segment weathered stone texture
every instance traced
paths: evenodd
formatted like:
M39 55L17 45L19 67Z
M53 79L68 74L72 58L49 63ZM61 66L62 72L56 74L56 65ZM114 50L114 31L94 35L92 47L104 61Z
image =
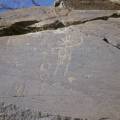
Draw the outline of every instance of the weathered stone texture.
M9 104L14 104L21 107L38 110L49 113L53 115L59 114L66 116L82 118L86 118L89 120L100 120L100 118L111 120L120 120L120 20L119 16L118 11L79 11L74 10L67 16L57 16L52 12L54 11L51 7L49 13L50 15L51 13L53 18L49 18L47 8L44 8L45 13L39 8L33 8L33 10L28 9L26 10L19 10L15 11L10 15L6 14L0 15L1 18L0 23L2 22L0 32L0 80L0 101ZM19 18L17 13L21 13L20 14ZM19 25L21 29L17 29ZM23 30L18 34L19 30ZM32 11L30 14L28 11ZM26 33L25 30L29 30ZM37 12L40 13L38 16ZM18 25L14 27L14 25ZM25 15L29 14L28 16Z

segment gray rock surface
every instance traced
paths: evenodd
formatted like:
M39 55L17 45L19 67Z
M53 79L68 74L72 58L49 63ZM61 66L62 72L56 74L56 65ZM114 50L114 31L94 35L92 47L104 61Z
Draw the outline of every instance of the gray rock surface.
M14 104L20 107L28 108L32 110L37 110L48 113L53 115L57 115L68 116L75 118L81 118L91 120L120 120L120 20L119 11L85 11L75 10L71 12L68 16L63 16L64 11L62 11L61 15L57 16L54 12L53 8L33 8L29 9L18 10L6 13L0 15L0 85L0 101L6 104Z

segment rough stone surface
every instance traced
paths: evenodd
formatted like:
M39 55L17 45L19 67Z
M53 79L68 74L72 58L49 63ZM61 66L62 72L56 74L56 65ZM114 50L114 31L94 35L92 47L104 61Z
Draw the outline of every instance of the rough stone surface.
M117 11L86 11L74 10L67 16L55 16L53 8L34 8L32 9L26 9L14 11L0 15L0 32L0 80L0 101L8 105L13 104L17 106L48 113L54 115L68 116L73 118L86 120L120 120L120 17ZM68 120L71 118L63 118ZM48 117L47 119L53 119Z
M118 10L119 9L120 11L120 0L55 0L54 6L60 8L75 9L77 9L84 10L82 9L87 10L85 9L90 10L116 10L114 9Z

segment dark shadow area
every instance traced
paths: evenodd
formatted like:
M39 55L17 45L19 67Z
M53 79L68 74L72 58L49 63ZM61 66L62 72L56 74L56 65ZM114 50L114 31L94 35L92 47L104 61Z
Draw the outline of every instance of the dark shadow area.
M37 20L32 20L34 21L25 21L17 22L8 27L4 28L1 28L0 32L0 36L7 36L18 35L25 34L31 32L30 28L29 30L28 27L28 26L34 24L38 22Z
M11 25L10 27L2 28L1 27L0 33L0 37L7 36L20 35L29 33L34 32L46 30L55 30L56 29L65 27L65 25L61 22L58 20L57 20L54 22L50 24L46 24L41 27L29 27L29 26L39 22L40 21L34 20L32 21L26 21L16 22L16 23Z
M0 30L0 37L7 36L20 35L24 34L37 32L40 31L51 30L55 30L59 28L70 27L68 26L75 25L84 24L84 23L97 20L108 20L110 18L120 18L120 15L116 13L113 14L109 16L107 16L97 17L93 19L82 21L78 20L80 21L74 21L70 22L72 21L69 22L69 21L64 24L62 21L58 20L54 21L53 23L49 23L44 25L40 27L33 27L29 25L34 25L36 23L41 22L36 20L29 21L25 21L17 22L8 27L1 27Z

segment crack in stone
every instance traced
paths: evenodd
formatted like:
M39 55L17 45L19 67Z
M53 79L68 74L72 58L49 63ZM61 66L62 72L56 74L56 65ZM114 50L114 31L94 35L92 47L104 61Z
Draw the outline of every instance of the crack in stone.
M101 118L98 120L110 120L110 118L104 117L105 118Z
M107 16L97 17L93 19L82 21L77 21L69 22L68 21L67 26L76 25L82 24L93 21L98 20L105 20L106 21L110 18L120 18L120 15L116 13L111 14L113 15Z
M119 43L116 45L112 44L108 39L104 37L102 40L108 44L120 50L120 43Z
M40 22L36 20L33 20L29 21L23 21L17 22L8 27L5 27L0 30L0 37L5 36L19 35L24 34L31 32L28 28L29 27L27 26Z
M0 29L0 37L7 36L20 35L30 33L41 31L50 30L55 30L61 28L69 27L69 26L82 24L93 21L98 20L108 20L110 18L119 18L120 16L119 14L115 13L111 14L113 15L107 16L97 17L93 19L81 21L80 20L76 21L69 22L63 23L62 21L58 20L57 20L52 23L43 25L44 26L38 27L30 27L30 25L34 25L36 23L41 22L36 20L28 21L23 21L17 22L8 27L4 27ZM120 45L118 45L119 47L117 48L120 48Z
M0 37L7 36L20 35L29 33L41 31L48 30L55 30L56 29L65 27L65 26L61 21L57 20L54 22L50 24L46 24L41 27L29 27L29 26L39 22L40 21L34 20L32 21L25 21L17 22L8 27L5 28L5 27L0 30Z

